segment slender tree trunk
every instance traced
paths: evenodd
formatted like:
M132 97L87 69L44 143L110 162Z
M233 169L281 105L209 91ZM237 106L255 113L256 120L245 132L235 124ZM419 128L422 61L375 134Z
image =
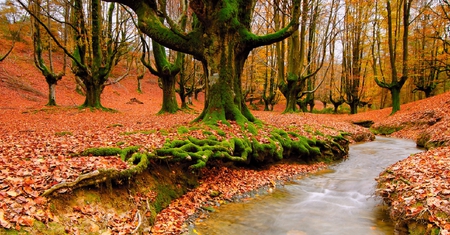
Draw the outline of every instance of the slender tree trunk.
M49 88L48 104L47 102L46 106L56 106L56 102L55 93L56 83L52 83L54 84L48 84Z
M46 68L42 70L42 71L45 76L46 81L48 85L49 89L48 104L47 102L46 106L56 106L56 86L58 81L61 80L64 75L64 73L55 74L55 73L48 71L48 69L44 66L39 67L42 68Z

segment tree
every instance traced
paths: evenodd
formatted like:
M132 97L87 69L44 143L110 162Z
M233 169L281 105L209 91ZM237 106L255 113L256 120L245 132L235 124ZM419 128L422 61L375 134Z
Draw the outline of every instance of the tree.
M166 52L166 48L152 39L153 53L156 67L154 69L149 61L145 60L146 51L150 51L148 48L146 41L142 38L143 50L141 61L149 70L153 74L159 77L162 85L163 95L163 101L161 110L158 112L159 114L166 113L176 113L179 109L176 97L175 95L176 93L175 87L176 83L176 77L180 72L182 68L182 63L184 59L184 53L178 52L176 54L176 58L174 63L170 63L167 57ZM180 20L180 29L184 31L186 24L187 20L185 14L187 10L186 3L187 2L181 1L182 5L182 9L183 13ZM166 12L166 7L167 3L166 0L163 0L161 6L161 11ZM160 19L162 23L164 23L164 19L162 16Z
M284 28L276 32L260 36L253 33L250 28L256 1L234 1L230 0L212 1L190 0L189 5L193 15L193 26L190 32L184 33L174 21L170 19L165 11L161 12L157 1L153 0L105 0L107 1L118 2L128 6L135 11L138 17L138 23L140 30L162 45L178 51L193 55L197 59L201 61L207 68L206 81L206 99L203 111L197 119L214 123L218 120L225 122L229 120L235 120L242 124L247 121L255 121L254 117L247 108L242 95L241 78L244 63L252 49L277 42L289 36L298 29L299 0L294 0L291 15L291 22ZM165 17L167 24L163 24L160 20L160 16Z
M408 66L408 48L409 38L410 12L413 0L398 1L396 10L392 8L391 0L387 0L386 3L387 16L388 38L389 59L391 72L391 82L387 82L386 80L379 80L376 76L375 79L377 85L390 91L392 102L392 110L391 115L395 114L396 112L400 110L400 92L409 75ZM399 74L397 66L398 61L397 50L398 45L402 47L401 68L401 73ZM402 38L401 42L399 42L398 38Z
M366 54L364 51L365 47L365 42L368 41L366 37L368 34L368 21L371 16L371 5L374 2L368 1L361 2L357 1L348 1L345 6L343 38L342 42L343 46L342 79L346 102L350 107L351 114L356 114L364 93L364 86L363 61Z
M188 105L192 105L192 97L194 96L197 89L198 81L196 77L196 71L198 66L192 56L182 56L181 69L179 74L179 78L177 82L179 87L176 91L180 97L181 103L181 109L189 109Z
M161 84L161 87L163 91L163 101L161 109L158 113L160 114L165 113L176 113L179 109L175 94L176 75L180 73L182 62L183 53L178 52L174 63L170 63L167 58L166 52L166 48L161 45L155 41L152 41L153 49L153 53L155 61L155 68L152 67L149 57L146 61L145 57L148 51L150 51L147 44L143 38L142 40L144 49L142 54L141 61L148 70L154 75L158 76L158 79Z
M286 99L286 105L284 113L296 112L298 110L297 105L304 101L299 100L303 95L315 92L319 85L313 88L312 82L307 79L312 79L320 70L324 64L325 54L328 42L332 37L330 30L332 19L335 12L331 10L327 18L320 41L315 34L319 23L320 9L321 2L316 0L302 0L300 29L292 34L288 42L288 62L287 75L285 79L279 80L278 87ZM335 6L335 0L331 5ZM310 99L313 96L308 95ZM310 82L308 88L308 82Z
M42 24L41 17L42 13L41 8L42 3L40 0L36 0L33 2L30 1L31 6L30 7L35 16L36 17L31 20L32 24L33 37L34 53L34 62L36 66L41 72L44 76L49 88L48 103L45 105L50 106L56 106L55 88L58 81L62 79L65 73L66 62L64 57L63 71L59 73L55 73L53 67L52 50L53 50L51 42L49 42L47 47L48 59L48 67L46 64L43 57L44 47L42 39L41 28L40 21ZM50 16L47 22L47 29L51 32ZM47 7L46 12L50 12L49 1L46 5ZM64 38L67 39L66 36L66 31L64 31Z
M447 27L450 20L448 13L449 1L444 1L440 4L434 5L424 0L418 2L423 10L422 14L418 16L412 25L412 33L411 37L414 42L411 50L414 54L411 61L412 67L412 77L415 88L412 92L423 92L426 97L430 97L440 89L440 84L444 84L448 74L444 74L449 67L449 53L448 48L449 44ZM419 99L423 93L419 93Z
M11 37L11 41L12 41L11 45L7 51L4 55L0 55L0 63L7 58L13 50L15 45L16 41L20 40L20 32L23 26L24 19L25 17L19 11L13 2L8 0L0 4L0 25L8 27L7 31L8 31ZM6 28L1 27L0 30L5 30L6 32Z

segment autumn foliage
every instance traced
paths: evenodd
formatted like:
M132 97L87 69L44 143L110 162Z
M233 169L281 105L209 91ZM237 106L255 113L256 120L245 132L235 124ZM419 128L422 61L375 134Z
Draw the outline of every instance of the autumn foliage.
M68 187L56 192L56 196L43 197L42 193L60 183L75 181L80 176L105 169L126 170L134 166L117 156L76 155L90 148L111 147L123 149L130 146L139 146L140 152L151 152L162 147L167 139L175 139L183 135L182 128L196 125L191 122L203 107L203 97L194 103L190 112L171 115L155 115L160 108L162 95L155 78L147 75L143 83L143 95L135 92L137 80L132 75L119 83L106 87L102 97L103 105L118 112L102 112L76 108L85 99L75 92L76 85L73 77L64 78L58 83L56 100L60 107L46 108L46 85L44 79L32 65L32 59L15 53L28 54L26 47L19 43L11 57L0 64L0 121L0 227L8 229L24 229L30 231L38 220L45 224L61 221L62 213L52 210L49 201L60 196L75 193ZM273 112L253 111L254 116L266 124L255 137L262 142L270 133L270 128L280 128L310 138L324 139L328 136L337 136L344 132L354 141L366 141L374 137L367 129L353 125L353 121L370 120L374 121L373 131L382 128L394 130L392 136L420 140L432 150L408 158L392 166L379 176L379 192L391 207L391 216L408 221L427 221L431 229L440 228L442 235L449 231L448 209L449 193L449 147L437 147L448 145L450 138L449 128L450 92L433 98L404 105L399 113L389 117L390 110L386 109L351 115L322 115L306 113L284 114ZM157 215L152 228L146 230L139 225L152 216L146 205L155 201L158 193L154 191L130 194L133 208L125 212L111 212L94 205L81 205L68 208L70 221L64 221L63 232L75 234L81 233L78 222L81 218L87 218L104 227L99 228L115 234L127 234L139 229L145 232L177 234L182 231L184 221L198 211L230 200L236 196L260 187L273 187L295 175L302 175L327 166L321 163L313 165L299 165L281 164L261 169L246 169L230 167L214 167L201 169L199 180L199 185L174 201ZM241 130L234 125L221 127L227 134L235 136L241 134ZM196 130L198 135L204 134L201 130ZM282 105L274 110L282 110Z

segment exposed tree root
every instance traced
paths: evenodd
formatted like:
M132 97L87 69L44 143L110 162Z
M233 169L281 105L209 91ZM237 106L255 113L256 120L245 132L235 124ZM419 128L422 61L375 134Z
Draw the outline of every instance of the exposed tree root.
M330 162L341 159L347 155L349 141L341 135L322 140L310 139L293 132L289 132L279 129L275 129L265 138L250 136L226 138L220 140L216 135L211 135L207 138L203 139L197 139L190 136L183 140L167 140L163 147L155 151L155 153L141 153L138 146L134 146L123 149L117 148L98 148L88 149L79 154L83 156L120 156L122 160L127 161L132 167L125 170L107 169L97 170L80 176L75 180L71 182L64 182L56 185L45 191L42 195L47 196L58 190L65 188L76 188L104 183L110 184L112 180L128 178L140 173L148 167L150 158L176 162L180 161L187 162L195 162L188 167L193 170L205 167L208 161L212 159L237 163L248 164L262 164L279 161L284 158L292 158L300 162L315 162L319 161Z
M103 156L107 156L116 155L124 156L123 161L127 156L132 155L126 161L133 166L125 170L109 169L104 169L96 170L92 172L78 176L74 181L70 182L63 182L55 185L43 192L41 196L47 196L58 190L65 188L69 188L73 189L87 186L96 185L103 183L109 183L113 180L128 178L140 173L146 169L147 169L149 162L149 154L145 153L141 153L135 152L139 149L136 147L132 147L121 150L116 148L106 148L90 149L85 151L80 155L93 155L93 153L100 154L104 154ZM97 156L101 156L103 155L95 155Z
M261 141L254 138L247 137L241 138L236 137L219 141L215 136L211 136L207 139L200 140L190 137L185 140L178 140L168 141L162 148L155 151L159 159L166 159L172 161L192 161L196 162L189 167L192 169L198 169L206 166L209 159L218 159L247 164L254 163L264 163L278 161L284 158L296 158L300 161L308 162L321 161L332 161L340 159L347 155L349 141L342 136L336 137L330 137L328 141L309 139L292 132L287 132L283 130L276 129L271 132L270 136Z

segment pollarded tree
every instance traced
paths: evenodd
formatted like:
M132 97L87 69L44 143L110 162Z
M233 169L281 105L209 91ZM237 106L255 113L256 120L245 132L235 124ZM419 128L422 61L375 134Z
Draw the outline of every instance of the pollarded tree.
M182 62L183 53L178 52L174 63L170 63L167 58L166 52L166 48L161 45L155 41L152 41L152 45L154 58L155 62L155 68L153 68L149 57L145 58L149 51L150 51L145 39L142 39L143 45L143 51L141 61L144 65L152 74L157 76L161 83L161 87L163 91L163 101L161 109L158 113L160 114L165 113L176 113L179 109L176 97L175 95L176 93L175 87L176 83L176 75L180 73Z
M408 52L409 33L411 6L414 0L396 1L394 5L398 8L393 8L390 0L386 1L387 16L388 38L389 59L391 72L391 79L390 83L385 80L379 80L376 76L375 79L377 85L390 91L392 100L392 110L391 114L394 114L400 110L400 93L401 89L409 77L408 62ZM397 47L402 46L401 59L400 63L397 53ZM401 72L399 73L397 66L401 63ZM401 41L397 40L401 37Z
M431 5L427 8L428 1L423 0L418 2L425 9L421 15L419 15L412 26L412 36L414 43L412 47L412 50L415 56L412 56L412 77L415 88L412 92L420 91L424 92L426 98L430 97L436 93L439 88L440 83L444 82L443 78L448 77L444 75L446 68L448 69L448 49L449 42L447 38L448 34L446 29L450 20L448 10L442 5L435 6ZM448 0L446 4L450 4Z
M43 56L44 50L43 36L41 33L41 23L43 23L40 19L43 12L51 12L48 0L46 6L46 11L40 8L44 5L40 0L35 0L34 2L30 1L30 10L35 13L35 18L32 18L33 43L34 47L34 61L36 66L41 72L44 76L48 85L49 89L48 101L47 106L56 106L56 102L55 89L58 81L62 79L65 74L65 69L66 65L65 57L64 60L63 71L59 73L55 73L53 64L52 51L53 50L51 42L47 45L48 65L46 63ZM48 18L47 25L47 29L51 30L50 18ZM64 31L64 37L66 37L66 31Z
M193 15L192 30L186 33L181 30L161 7L158 1L154 0L104 0L107 1L118 2L128 6L135 11L138 17L138 23L140 30L162 45L178 51L190 54L203 63L207 67L206 86L206 98L203 113L196 119L214 123L218 120L236 120L240 123L256 120L249 111L242 96L241 77L244 63L252 49L277 42L291 35L298 28L299 0L294 0L291 12L291 21L287 26L276 32L260 36L251 32L251 24L256 0L237 1L233 0L190 0L189 5ZM163 24L160 19L161 16L165 17L167 24Z
M162 85L163 95L162 107L158 114L167 113L176 113L179 109L176 97L176 91L175 87L176 83L176 76L181 72L183 58L186 54L179 52L176 53L175 63L171 63L168 59L166 53L166 48L152 39L152 44L153 52L155 63L155 68L153 68L150 62L149 56L147 61L146 58L147 51L150 52L149 48L144 38L142 36L141 39L143 46L143 51L141 61L149 70L153 74L159 77ZM182 15L180 21L180 29L184 31L186 24L186 16L184 15L187 9L186 4L183 0L182 3ZM165 13L167 1L163 0L161 3L161 8ZM160 19L162 23L164 23L164 19L162 16Z
M330 10L328 16L322 17L325 11L322 7L322 1L318 0L302 0L301 19L300 29L289 38L288 53L288 59L287 76L279 80L278 86L280 90L286 98L286 104L284 113L289 113L298 111L298 105L301 100L299 100L303 95L308 94L312 99L311 95L321 84L312 89L312 80L308 89L308 80L313 79L320 70L324 64L325 54L328 43L332 39L334 34L331 30L333 16L336 14L335 9L336 1L332 1ZM318 32L319 27L323 26L318 23L324 23L324 29L319 36ZM325 17L326 21L322 22L318 20Z

